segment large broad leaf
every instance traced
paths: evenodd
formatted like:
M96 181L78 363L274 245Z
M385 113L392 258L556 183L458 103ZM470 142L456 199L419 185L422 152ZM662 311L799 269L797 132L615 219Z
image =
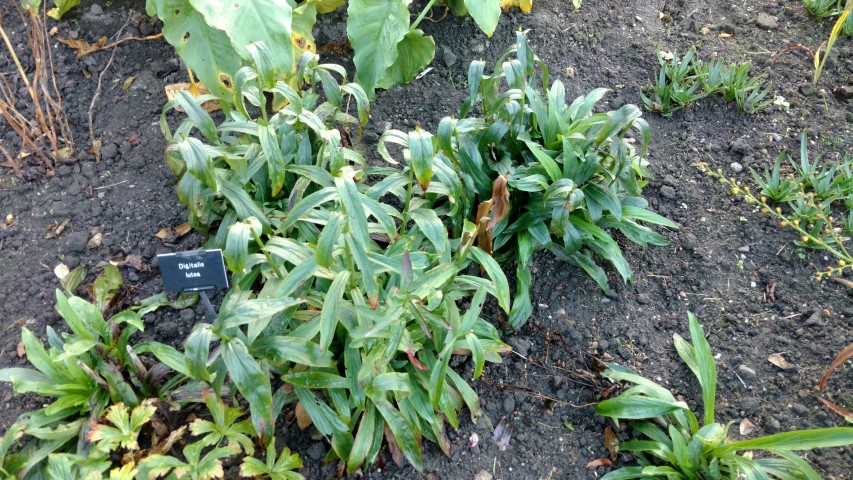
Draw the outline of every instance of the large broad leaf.
M424 36L424 32L418 28L407 33L397 46L398 55L396 61L387 69L383 78L377 83L376 87L385 89L411 82L420 71L433 60L435 52L435 42L431 36Z
M409 27L408 0L351 0L348 6L347 34L354 51L354 62L357 69L356 80L371 96L377 84L384 78L386 70L396 62L398 54L397 44L407 35Z
M233 79L232 75L240 68L242 61L225 32L208 25L203 15L194 8L188 0L150 0L154 5L158 17L164 22L163 33L165 38L175 49L178 54L215 96L228 99L232 94Z
M500 0L465 0L464 3L470 15L481 29L485 33L490 37L493 35L499 20L501 12L500 5Z
M236 52L246 59L250 58L247 46L255 42L263 42L271 55L274 67L279 74L288 73L292 70L294 59L291 38L291 25L292 9L286 0L189 0L193 7L201 13L208 24L225 32Z

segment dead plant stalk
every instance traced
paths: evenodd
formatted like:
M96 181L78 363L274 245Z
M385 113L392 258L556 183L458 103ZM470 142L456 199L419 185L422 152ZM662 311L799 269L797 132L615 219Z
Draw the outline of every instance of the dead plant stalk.
M6 75L0 76L0 113L22 141L20 152L15 159L8 159L4 164L14 169L21 176L22 159L30 153L38 155L48 171L52 171L54 163L48 155L54 159L70 154L73 149L73 144L70 127L62 106L61 97L55 81L55 71L52 53L44 26L44 12L40 19L38 11L29 6L25 12L19 8L22 24L26 29L26 38L34 63L32 75L28 75L3 25L2 17L0 17L0 35L16 67L17 75L10 80ZM30 119L17 109L16 81L22 82L30 99Z

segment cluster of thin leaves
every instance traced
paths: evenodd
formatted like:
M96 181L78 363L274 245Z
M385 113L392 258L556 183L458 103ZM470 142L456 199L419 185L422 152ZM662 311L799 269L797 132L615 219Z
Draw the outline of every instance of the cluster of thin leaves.
M766 73L751 75L752 66L750 61L733 63L721 58L708 62L701 61L696 54L696 50L693 46L682 59L676 53L668 54L658 50L658 58L660 65L656 83L649 85L641 95L647 109L668 118L677 111L688 107L697 101L711 95L719 94L727 101L735 101L742 112L751 113L761 111L773 103L774 99L768 96L772 88L772 82L766 82Z
M841 446L853 444L853 428L841 427L787 432L748 440L734 441L727 436L730 426L715 422L715 405L717 374L714 358L702 328L693 314L688 313L691 343L674 333L673 339L675 348L681 358L697 378L702 389L703 421L701 426L696 416L683 401L679 401L665 388L625 367L609 364L603 375L613 381L626 382L632 386L616 397L601 402L595 407L598 414L612 419L618 424L622 420L629 420L631 428L644 438L621 443L617 447L619 451L633 454L640 466L628 466L606 474L601 480L645 478L676 479L799 479L820 480L820 475L805 461L792 451ZM761 458L754 458L750 450L764 453Z
M485 361L498 362L507 348L494 327L479 316L487 295L493 295L507 312L510 306L508 282L496 261L475 245L478 226L467 222L452 239L433 208L436 195L413 187L413 170L368 169L361 155L343 145L335 122L360 123L341 110L344 95L355 97L362 121L366 119L367 105L363 90L355 84L339 85L328 72L344 73L336 67L318 64L312 54L304 53L305 72L289 82L279 81L264 62L265 47L256 43L256 66L239 71L236 84L243 97L219 126L199 105L208 99L180 96L167 110L179 105L188 115L171 137L167 158L179 176L178 195L190 208L193 223L201 228L216 221L220 225L212 241L223 247L227 266L232 271L234 288L226 295L215 323L196 325L184 344L184 353L162 344L148 343L145 348L182 375L207 383L220 394L226 378L248 403L253 427L263 445L270 441L276 421L286 404L294 404L302 426L312 425L331 442L331 457L341 459L350 473L375 460L384 441L420 470L423 437L450 451L444 425L459 426L459 410L466 406L475 420L480 414L479 400L464 378L449 365L452 355L471 356L474 380L481 375ZM488 273L489 279L464 274L472 260ZM413 135L413 150L432 148L430 137ZM286 101L272 112L264 99L279 93ZM325 102L319 104L313 85L321 85ZM459 311L458 300L470 299L468 311ZM403 209L385 202L396 195Z
M752 176L759 188L759 194L753 194L749 187L744 187L737 179L725 177L721 171L710 170L706 165L700 165L708 175L714 177L729 188L731 194L744 199L747 203L758 206L762 214L770 215L779 220L780 227L793 229L798 235L797 244L802 247L827 251L837 260L837 264L817 273L815 278L819 281L853 268L853 259L847 247L853 228L853 158L848 153L838 164L829 166L823 164L817 159L809 160L807 131L801 135L800 161L796 162L788 156L793 173L782 175L782 159L788 155L784 152L777 157L772 168L765 167L763 176L752 170Z
M501 261L516 259L517 290L510 315L510 325L519 329L531 315L529 259L536 250L544 248L585 270L605 292L609 289L606 274L593 258L598 257L612 264L625 282L634 276L619 247L606 229L617 230L637 245L668 245L664 238L639 222L677 228L676 224L648 210L641 193L650 175L644 153L651 134L637 106L627 105L614 112L593 113L596 104L608 91L600 88L567 104L565 86L557 79L544 93L542 87L548 85L548 69L530 49L525 33L518 32L516 44L499 59L492 75L484 75L485 63L477 60L469 67L469 97L463 105L458 118L446 117L440 122L436 137L420 130L408 133L388 130L380 139L379 151L386 160L396 163L386 149L387 142L403 145L417 181L428 195L447 196L447 201L436 201L436 211L456 233L473 212L479 228L478 245ZM469 115L478 106L478 115ZM427 136L432 142L420 141Z

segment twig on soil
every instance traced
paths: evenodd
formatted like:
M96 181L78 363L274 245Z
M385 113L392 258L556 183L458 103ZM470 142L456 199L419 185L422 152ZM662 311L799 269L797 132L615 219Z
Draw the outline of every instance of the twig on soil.
M93 188L93 190L99 190L111 188L122 184L127 183L127 179L122 181L112 184Z
M88 125L91 147L96 156L96 160L100 161L100 141L96 140L94 133L93 120L95 105L102 92L102 82L104 75L112 64L114 60L117 51L114 47L109 60L99 75L98 80L97 87L92 99L88 112ZM115 36L119 36L132 21L132 17L128 17L127 21L122 26L117 32Z
M830 277L830 279L845 286L849 288L853 288L853 282L850 281L846 279L837 277Z
M117 47L123 43L131 41L151 41L159 39L163 37L162 33L142 37L128 37L100 47L92 46L94 48L84 49L86 48L76 49L72 46L71 48L77 50L77 58L81 58L92 54L98 52ZM118 32L117 34L114 36L118 36Z

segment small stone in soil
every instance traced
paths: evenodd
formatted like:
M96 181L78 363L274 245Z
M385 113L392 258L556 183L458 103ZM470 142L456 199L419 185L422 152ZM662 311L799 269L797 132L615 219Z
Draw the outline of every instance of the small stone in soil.
M767 14L762 12L758 14L756 21L756 25L760 28L766 30L770 30L774 29L778 27L778 21L777 17Z
M514 398L511 396L509 396L504 399L503 403L503 407L506 413L510 414L514 412L516 407L516 403Z
M742 364L737 367L738 372L743 376L749 378L755 378L756 376L756 372L751 368L745 365Z
M665 185L660 188L660 194L665 198L670 199L674 199L676 196L676 192L674 188L668 185Z
M748 246L739 247L738 250L740 252L747 253L750 251L750 247L747 245Z
M88 241L89 241L87 233L83 232L75 232L68 235L67 242L67 247L69 252L74 253L80 253L85 252Z
M736 162L731 162L730 167L734 173L739 173L743 170L743 166L740 163Z
M308 449L307 453L308 457L315 461L319 461L325 456L326 450L324 444L320 442L314 442Z
M648 294L642 293L637 296L637 303L644 305L650 303L650 298Z
M111 160L115 158L119 153L119 149L117 145L111 142L107 142L101 149L101 157L107 160Z
M195 317L195 312L191 309L187 308L180 311L180 319L185 322L191 322Z
M792 410L796 413L800 415L805 415L809 412L808 408L804 405L799 403L796 403L792 405Z
M773 433L779 432L781 429L781 425L779 421L775 418L771 416L765 417L764 426L768 432Z
M531 342L525 339L517 337L512 337L514 338L510 338L509 343L512 347L514 351L523 356L527 356L528 353L532 345Z

